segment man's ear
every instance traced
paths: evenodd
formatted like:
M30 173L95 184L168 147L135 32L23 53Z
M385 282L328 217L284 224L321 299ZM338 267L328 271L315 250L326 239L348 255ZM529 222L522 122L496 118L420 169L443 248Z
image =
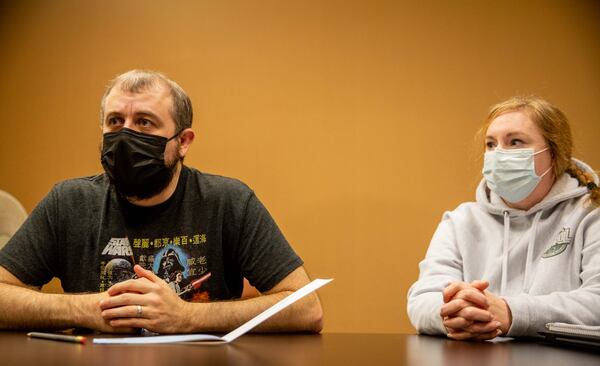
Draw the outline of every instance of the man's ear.
M193 142L195 138L195 133L191 128L187 128L180 132L179 140L179 150L178 152L180 157L184 158L188 150Z

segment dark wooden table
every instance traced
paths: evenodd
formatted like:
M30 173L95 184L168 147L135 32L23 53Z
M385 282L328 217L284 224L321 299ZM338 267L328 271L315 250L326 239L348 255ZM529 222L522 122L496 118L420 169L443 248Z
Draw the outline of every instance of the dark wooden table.
M340 334L330 333L319 335L267 335L253 334L245 335L229 345L200 345L178 344L137 346L78 344L27 338L25 332L0 331L0 365L38 366L49 365L107 366L124 365L164 365L168 366L185 365L203 366L208 365L361 365L377 366L384 365L493 365L514 365L541 366L564 365L571 366L600 365L600 352L594 351L557 347L538 342L516 341L495 344L460 342L434 337L397 334Z

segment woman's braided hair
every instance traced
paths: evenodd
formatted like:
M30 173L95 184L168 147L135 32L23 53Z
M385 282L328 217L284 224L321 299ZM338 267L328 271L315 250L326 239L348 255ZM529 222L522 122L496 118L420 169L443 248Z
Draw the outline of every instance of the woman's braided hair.
M569 175L575 178L579 181L580 185L586 185L590 193L590 201L594 207L600 207L600 188L594 181L593 177L590 173L585 171L578 166L575 162L571 161L571 163L566 171Z
M484 128L484 132L491 122L497 117L508 112L519 111L525 112L540 129L544 138L547 142L551 152L553 163L553 168L555 177L561 177L565 172L579 181L580 186L586 186L590 193L590 201L593 206L600 207L600 189L594 181L593 175L582 169L571 159L572 155L573 143L571 131L567 118L563 112L547 101L537 96L517 96L492 106L488 116Z

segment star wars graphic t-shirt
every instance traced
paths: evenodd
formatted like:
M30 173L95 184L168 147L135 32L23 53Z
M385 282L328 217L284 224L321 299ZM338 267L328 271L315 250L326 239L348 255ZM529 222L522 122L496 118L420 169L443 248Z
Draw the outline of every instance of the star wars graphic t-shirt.
M27 220L0 253L0 264L27 285L41 286L53 277L59 278L66 293L104 291L115 283L136 277L132 267L136 264L152 271L184 299L195 301L217 300L237 298L241 295L244 277L261 292L268 291L302 263L252 190L238 180L203 173L184 166L175 191L168 200L156 206L144 207L133 205L116 193L105 174L84 178L68 180L56 185L34 210Z

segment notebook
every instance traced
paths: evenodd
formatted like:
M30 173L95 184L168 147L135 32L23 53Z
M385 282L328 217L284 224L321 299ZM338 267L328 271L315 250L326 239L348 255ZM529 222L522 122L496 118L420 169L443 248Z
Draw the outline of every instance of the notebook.
M600 350L600 326L595 326L560 323L548 323L546 326L547 331L539 333L544 336L547 341L557 343L569 344L596 348Z
M94 338L93 343L96 344L154 344L165 343L188 342L201 342L224 343L229 343L240 337L272 316L305 296L334 280L332 279L316 279L278 302L231 332L221 337L207 334L186 334L158 336L136 337L98 338Z

